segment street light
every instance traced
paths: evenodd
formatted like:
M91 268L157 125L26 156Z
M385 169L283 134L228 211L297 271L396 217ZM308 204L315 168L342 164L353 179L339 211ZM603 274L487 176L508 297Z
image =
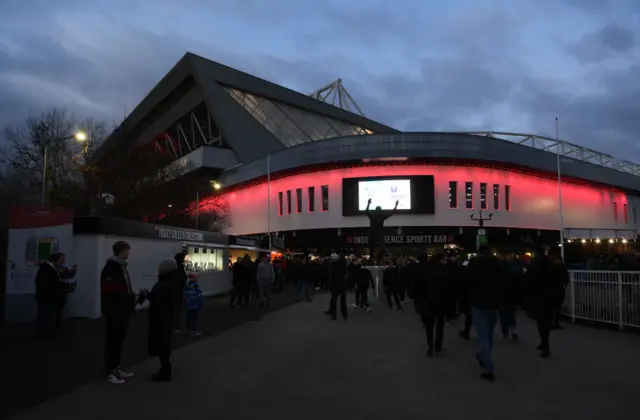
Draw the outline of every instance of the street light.
M43 169L42 174L42 192L41 203L44 208L46 205L46 194L47 172L48 152L48 148L49 142L44 143ZM63 137L58 140L63 141L74 139L82 144L88 140L88 135L83 131L78 131L73 134L69 136Z

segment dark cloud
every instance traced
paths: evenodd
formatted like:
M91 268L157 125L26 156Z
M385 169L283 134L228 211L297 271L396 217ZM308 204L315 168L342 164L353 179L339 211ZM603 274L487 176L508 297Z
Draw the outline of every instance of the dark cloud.
M297 52L286 55L267 51L244 51L221 41L215 28L203 32L194 27L193 36L169 29L155 30L114 15L106 1L89 2L41 2L33 21L38 30L21 31L0 22L0 125L15 122L32 112L60 104L80 117L91 116L115 121L133 108L187 50L306 93L340 77L368 116L403 130L502 130L552 134L555 116L560 118L562 138L640 161L640 151L634 137L640 129L639 65L600 65L610 59L629 60L637 51L635 31L606 18L597 30L573 44L539 44L544 53L533 67L524 47L533 30L517 11L481 6L471 2L464 11L441 11L427 23L417 1L408 1L405 13L395 12L389 2L373 1L367 6L346 9L336 1L325 1L322 7L296 4L282 0L266 3L254 0L230 2L216 10L238 20L244 8L257 27L247 37L258 37L267 23L257 20L271 10L275 29L297 17L295 34L289 38ZM163 19L185 8L210 10L209 2L198 0L158 0L157 7L163 6ZM62 5L87 14L86 32L61 22L54 11ZM16 0L0 4L0 12L20 13L25 11ZM600 1L579 2L585 10L611 10ZM575 60L552 55L566 51L589 67L575 67ZM577 3L568 0L564 3L578 8ZM133 0L131 7L142 7Z
M573 55L580 61L584 63L597 63L617 56L623 54L632 52L636 45L636 34L631 30L616 24L611 24L606 26L594 33L587 34L579 41L575 44L568 47L567 51Z

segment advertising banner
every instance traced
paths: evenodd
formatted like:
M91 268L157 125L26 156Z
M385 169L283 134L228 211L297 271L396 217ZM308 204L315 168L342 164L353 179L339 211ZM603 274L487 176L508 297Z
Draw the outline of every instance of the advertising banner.
M71 211L64 209L43 209L35 207L19 206L13 206L10 212L9 220L6 295L12 295L31 294L35 293L35 276L40 263L47 260L53 253L62 252L68 254L72 251L73 243L73 215Z

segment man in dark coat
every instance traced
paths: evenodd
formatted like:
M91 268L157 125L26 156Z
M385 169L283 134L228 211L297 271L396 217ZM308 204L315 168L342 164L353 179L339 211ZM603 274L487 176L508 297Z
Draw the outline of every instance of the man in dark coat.
M46 261L41 263L37 272L35 282L35 296L37 307L37 335L42 338L49 338L53 335L57 311L59 307L61 296L63 292L64 284L60 278L60 274L55 265L57 262L60 254L54 254Z
M175 290L177 298L176 301L174 319L174 327L176 332L183 332L184 311L183 298L184 292L188 278L185 265L186 255L183 251L176 254L174 258L177 265L177 274L173 280L177 282Z
M400 282L400 276L398 267L390 260L385 262L386 269L383 272L383 285L384 291L389 308L393 309L392 297L395 302L398 310L404 310L400 297L400 291L401 287Z
M426 331L428 348L427 353L429 357L433 356L434 352L442 352L445 319L451 306L451 283L446 266L447 260L445 254L437 254L432 259L420 277L416 284L416 298L421 315L421 319Z
M122 371L120 367L122 347L126 336L131 316L135 308L136 297L132 289L130 278L127 268L127 261L130 250L130 245L123 241L117 241L112 245L113 256L108 259L100 275L102 313L106 323L104 357L104 361L108 374L108 382L112 384L122 384L127 379L133 377L133 374Z
M566 282L568 282L568 273L563 264L556 264L546 255L545 251L541 249L537 249L535 258L530 264L526 274L527 292L527 298L529 307L532 311L536 321L541 342L538 348L541 358L547 358L551 356L549 339L553 321L553 313L558 307L558 303L564 295L564 290Z
M170 381L172 376L170 359L171 351L171 334L173 327L177 293L176 292L177 287L176 277L181 275L175 260L166 259L160 262L158 269L158 279L148 296L150 302L148 314L148 349L150 356L159 358L160 362L160 370L153 377L153 381Z
M493 334L498 318L498 311L504 301L506 277L504 264L491 254L491 248L487 245L481 245L478 251L478 256L470 261L468 266L469 284L469 294L472 311L472 319L478 338L480 350L475 356L483 371L481 378L490 381L495 381L494 365L492 356Z
M347 306L346 302L347 282L347 265L344 257L337 254L332 254L329 269L329 281L331 293L330 308L325 313L330 316L332 320L337 320L337 311L338 299L340 299L340 307L343 318L346 322L348 315Z
M357 269L355 273L355 283L356 303L360 309L361 308L368 312L372 309L369 303L368 294L369 288L375 289L375 284L372 273L366 268L362 266L362 260L357 258L354 262Z

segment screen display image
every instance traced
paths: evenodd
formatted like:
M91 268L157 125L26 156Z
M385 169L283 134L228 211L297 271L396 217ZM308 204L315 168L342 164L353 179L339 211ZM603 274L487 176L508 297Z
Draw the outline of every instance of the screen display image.
M396 201L399 201L398 210L411 210L411 179L390 179L386 180L358 181L358 206L360 211L366 211L368 200L372 199L370 209L374 209L379 206L384 210L392 210L395 206Z

